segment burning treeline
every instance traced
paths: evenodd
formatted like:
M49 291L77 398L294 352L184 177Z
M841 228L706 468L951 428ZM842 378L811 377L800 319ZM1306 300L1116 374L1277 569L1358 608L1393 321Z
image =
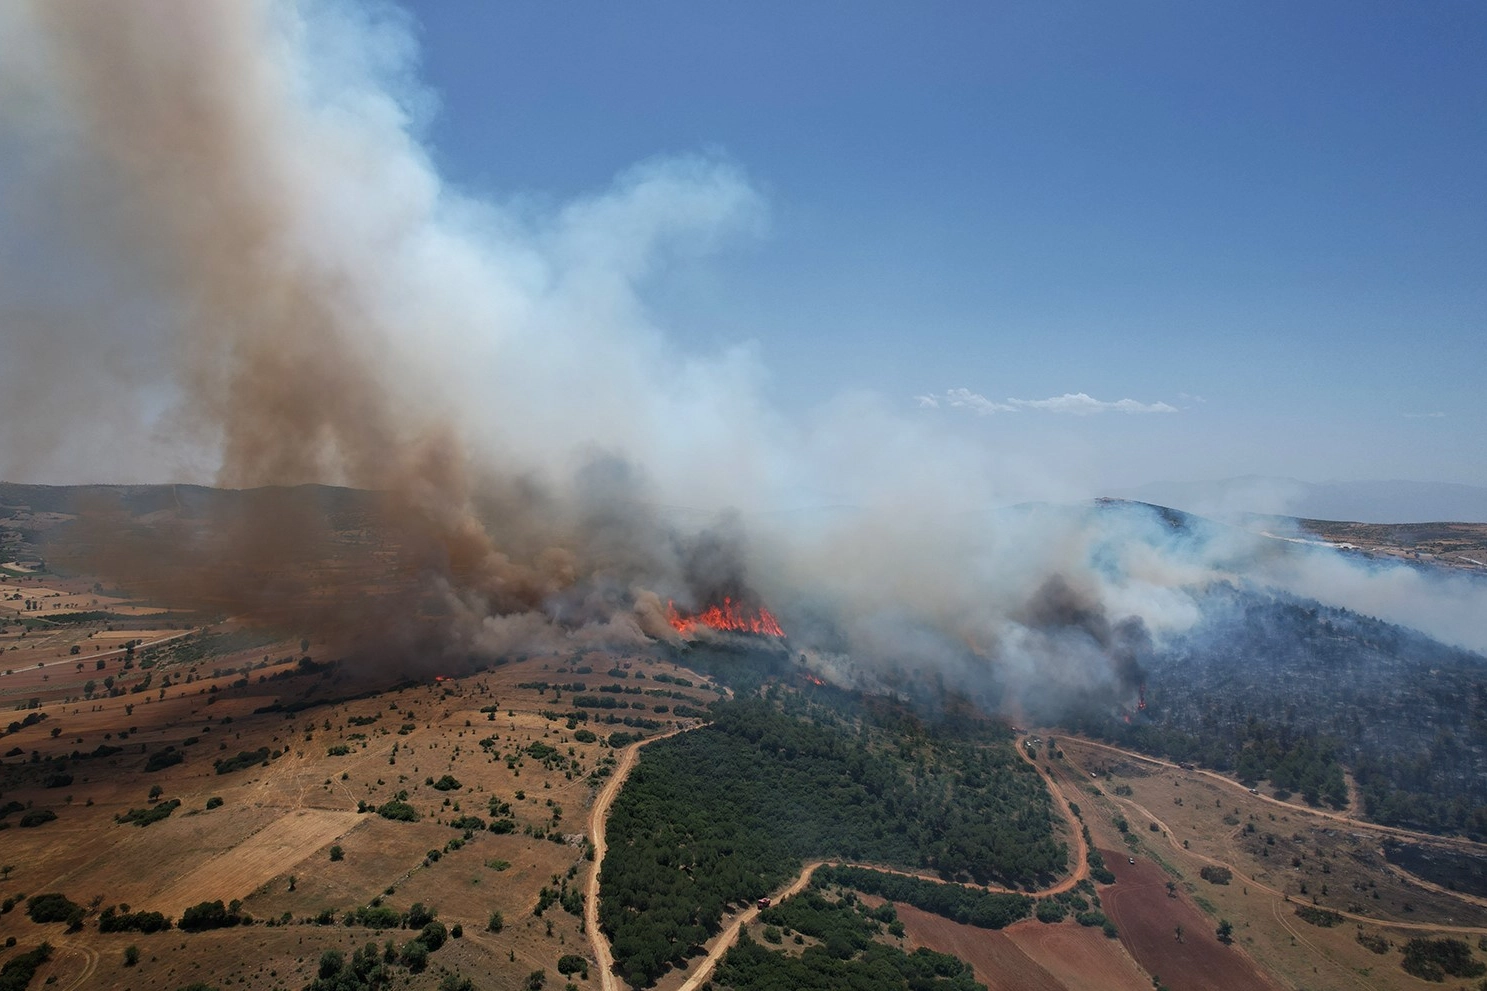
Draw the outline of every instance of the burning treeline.
M639 643L741 633L779 639L860 665L919 666L1047 695L1094 689L1134 695L1148 634L1194 622L1180 587L1208 580L1209 568L1165 554L1160 525L1133 518L1025 514L990 521L983 508L1006 493L997 465L871 404L848 400L791 424L759 398L759 369L744 352L681 359L647 320L639 287L673 252L755 223L759 197L732 166L699 158L647 164L622 177L614 190L536 218L449 190L414 139L426 101L413 78L414 47L405 23L353 7L279 2L37 3L0 7L0 162L16 212L0 243L7 361L0 373L0 469L9 474L147 471L157 477L202 477L249 492L144 522L100 509L78 528L84 561L120 580L143 580L173 602L297 629L327 628L394 665L566 643ZM845 488L854 507L818 522L781 513L804 498L824 503ZM355 520L338 519L309 482L362 492ZM1123 573L1127 545L1140 543L1139 578Z

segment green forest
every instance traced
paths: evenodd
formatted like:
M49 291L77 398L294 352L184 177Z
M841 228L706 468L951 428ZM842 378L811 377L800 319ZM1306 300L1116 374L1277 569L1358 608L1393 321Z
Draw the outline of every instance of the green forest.
M1027 895L991 892L952 883L943 883L856 867L826 865L816 870L812 880L815 885L834 884L909 905L960 923L988 929L999 929L1029 916L1034 900Z
M807 946L799 955L767 949L744 933L721 961L712 982L715 986L740 991L977 991L986 987L975 982L971 966L953 956L922 949L910 953L874 940L883 931L883 921L849 896L833 902L818 891L809 890L765 912L766 922L820 942Z
M1148 752L1233 773L1249 783L1267 778L1277 790L1297 793L1313 804L1340 807L1347 801L1341 770L1350 768L1360 788L1364 813L1375 822L1438 833L1460 833L1475 839L1487 838L1487 685L1481 677L1483 656L1431 640L1423 634L1349 611L1250 587L1216 586L1200 600L1204 621L1192 630L1169 639L1155 655L1145 660L1148 709L1128 724L1116 713L1096 707L1061 720L1072 728Z
M633 983L646 987L717 932L726 909L767 895L795 875L805 860L821 857L931 871L951 880L1033 887L1063 871L1068 850L1053 836L1049 796L1036 772L1016 756L1008 739L970 740L924 729L906 734L902 721L894 722L892 736L882 730L902 713L880 715L773 691L773 700L754 698L717 705L712 725L649 745L611 810L608 826L609 851L601 872L600 924L612 941L619 971Z

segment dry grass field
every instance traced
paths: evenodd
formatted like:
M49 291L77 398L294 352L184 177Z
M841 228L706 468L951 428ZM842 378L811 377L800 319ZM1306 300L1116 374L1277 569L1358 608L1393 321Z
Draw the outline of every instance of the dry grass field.
M1401 946L1412 937L1457 937L1469 943L1477 959L1487 959L1477 942L1487 933L1487 910L1480 901L1423 883L1385 860L1380 845L1390 831L1270 800L1216 776L1122 755L1108 748L1060 736L1063 759L1050 762L1060 789L1077 803L1119 881L1101 894L1132 955L1171 987L1240 987L1238 983L1201 977L1223 972L1208 953L1245 954L1275 986L1308 989L1415 989L1436 986L1412 977L1401 968ZM1220 948L1213 933L1221 918L1234 925L1235 945ZM1329 910L1339 915L1324 927L1303 919L1297 909ZM1199 872L1219 865L1233 871L1229 883L1212 883ZM1389 945L1379 954L1360 942L1359 935L1378 946ZM1184 925L1184 942L1176 942L1175 926ZM1476 985L1459 979L1448 987ZM1128 832L1117 829L1117 820L1125 820Z
M684 675L698 687L681 690L699 708L716 697L702 676L648 658L577 653L522 659L458 679L409 683L381 691L344 665L319 665L320 645L273 641L225 624L210 631L152 628L108 620L1 634L0 700L15 719L45 717L0 736L0 802L23 806L0 822L0 899L59 892L84 909L81 928L31 921L21 900L0 916L0 939L16 938L15 953L47 940L58 949L33 986L175 989L196 981L232 989L299 989L313 977L322 951L409 941L417 932L345 924L348 911L378 905L403 913L420 901L462 934L432 953L427 970L404 974L409 988L436 987L445 971L478 974L481 988L517 988L542 969L550 987L563 987L556 963L564 954L592 955L580 918L555 903L535 915L542 888L581 887L588 876L586 810L617 757L604 741L619 725L570 718L572 693L540 683L626 686L630 713L673 728L672 700L633 691L678 689L652 680L657 673ZM235 901L252 925L200 932L100 933L99 914L114 904L179 918L192 904ZM81 610L93 601L53 576L14 580L29 596L46 587ZM173 812L141 827L119 818L177 802ZM418 821L393 821L374 810L401 798ZM57 818L22 828L22 815L45 809ZM217 760L241 755L241 768L218 774ZM138 964L124 966L128 946L139 949ZM504 919L499 933L487 928L493 911ZM509 822L509 833L488 830L495 820Z

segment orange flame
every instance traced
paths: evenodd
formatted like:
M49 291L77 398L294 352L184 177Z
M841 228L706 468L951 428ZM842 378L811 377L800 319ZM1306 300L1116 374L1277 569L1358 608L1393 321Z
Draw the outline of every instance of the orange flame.
M767 609L760 607L754 610L736 603L729 597L725 597L722 606L714 605L693 616L684 616L677 611L674 602L668 601L668 622L680 633L685 636L693 635L700 625L720 631L745 632L783 638L785 634L775 618Z

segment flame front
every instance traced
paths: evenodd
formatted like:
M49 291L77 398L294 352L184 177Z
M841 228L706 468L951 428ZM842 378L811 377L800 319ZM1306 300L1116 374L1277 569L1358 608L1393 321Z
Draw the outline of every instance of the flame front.
M695 615L685 616L679 613L673 601L668 601L668 622L680 633L685 636L691 635L701 626L722 631L752 633L782 638L786 635L773 615L766 608L751 609L735 602L729 597L725 597L721 606L714 605Z

